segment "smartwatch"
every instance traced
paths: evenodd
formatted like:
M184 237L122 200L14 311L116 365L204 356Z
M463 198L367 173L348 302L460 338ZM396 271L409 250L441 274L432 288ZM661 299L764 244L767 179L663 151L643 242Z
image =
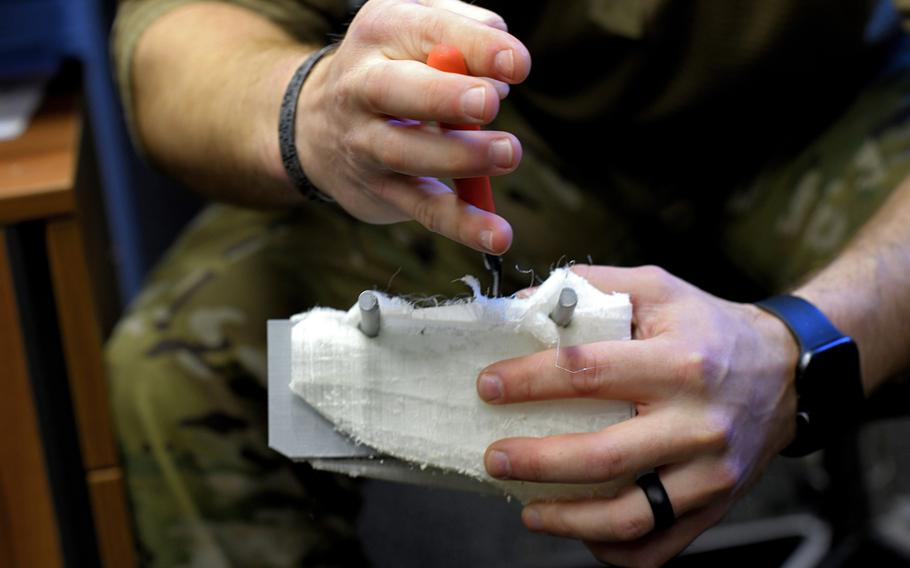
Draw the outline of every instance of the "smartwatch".
M781 455L793 457L804 456L820 449L846 433L860 421L864 394L862 385L859 352L855 342L836 328L819 309L804 299L789 295L779 295L754 303L760 308L780 319L794 336L799 346L799 356L796 368L795 385L797 396L796 435L792 443L781 451Z

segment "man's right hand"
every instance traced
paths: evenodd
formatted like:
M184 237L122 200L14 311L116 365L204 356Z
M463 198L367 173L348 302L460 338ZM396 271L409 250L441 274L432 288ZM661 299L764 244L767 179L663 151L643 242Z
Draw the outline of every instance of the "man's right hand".
M521 160L521 146L515 135L493 131L444 131L427 122L462 124L488 124L498 114L499 100L508 94L508 86L525 80L531 65L529 53L520 41L506 32L504 20L493 12L456 0L371 0L362 7L337 50L318 64L304 86L298 105L297 143L302 166L312 182L354 216L369 223L390 223L414 219L430 230L483 252L503 253L511 244L511 229L504 219L466 204L437 179L503 175L514 170ZM425 64L429 51L441 42L461 49L472 77L436 71Z

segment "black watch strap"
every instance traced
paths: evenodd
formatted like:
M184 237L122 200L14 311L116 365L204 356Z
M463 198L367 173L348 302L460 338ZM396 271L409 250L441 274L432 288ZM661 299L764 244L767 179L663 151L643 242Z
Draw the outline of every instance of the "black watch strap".
M837 329L819 309L803 298L781 294L756 303L755 305L774 315L786 325L798 342L800 352L796 370L795 385L798 398L795 440L780 453L786 456L802 456L819 449L859 421L863 393L859 362L859 353L853 340Z
M754 304L778 317L789 329L798 342L801 356L806 353L848 338L835 327L819 309L809 302L799 297L788 295L777 295Z

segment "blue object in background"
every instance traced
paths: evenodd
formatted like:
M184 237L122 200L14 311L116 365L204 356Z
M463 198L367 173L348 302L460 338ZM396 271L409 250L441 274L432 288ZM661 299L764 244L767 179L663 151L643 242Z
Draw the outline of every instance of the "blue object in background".
M64 60L77 60L82 65L83 87L98 165L114 263L116 268L121 304L126 305L138 292L149 267L170 242L176 232L198 207L199 201L149 168L135 156L123 123L122 112L112 77L108 46L108 34L115 7L114 0L0 0L0 81L39 77L50 77Z
M68 31L62 17L61 2L50 0L8 0L0 2L0 80L14 80L19 78L44 77L52 75L59 65L62 54L73 52L73 47L70 43L73 34Z

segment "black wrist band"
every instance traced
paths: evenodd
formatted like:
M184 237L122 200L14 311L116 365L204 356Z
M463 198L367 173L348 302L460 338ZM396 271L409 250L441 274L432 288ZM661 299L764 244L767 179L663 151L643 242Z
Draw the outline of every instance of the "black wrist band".
M791 332L796 340L801 354L818 347L827 345L834 342L843 340L845 336L811 303L799 297L788 295L778 295L755 303L755 305L779 318Z
M858 348L852 339L836 328L818 308L802 298L782 294L754 304L781 320L795 338L800 352L796 367L795 386L797 397L796 434L792 443L780 453L786 456L803 456L822 448L841 437L859 422L864 397Z
M280 152L285 171L295 188L306 198L332 202L333 200L318 189L309 179L304 172L299 157L296 144L296 125L297 103L303 84L314 67L322 58L336 48L338 44L330 44L311 54L298 68L289 82L281 104L278 130Z

